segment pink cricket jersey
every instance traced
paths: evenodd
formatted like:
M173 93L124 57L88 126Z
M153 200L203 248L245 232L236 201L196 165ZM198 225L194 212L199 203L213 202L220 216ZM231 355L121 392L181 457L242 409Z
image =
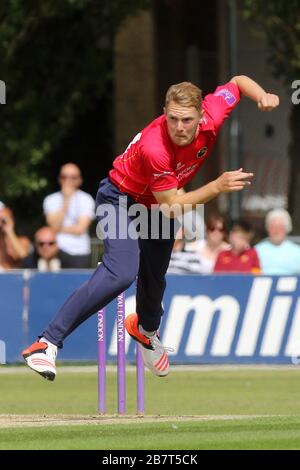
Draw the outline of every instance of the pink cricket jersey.
M204 115L199 124L198 132L193 142L186 146L178 146L172 142L168 134L165 115L161 115L140 132L129 145L124 153L116 158L113 163L113 168L109 173L109 177L121 192L127 193L136 201L149 207L157 202L152 193L173 188L180 188L186 185L199 170L211 152L221 126L230 113L240 100L240 90L234 83L230 82L217 88L213 94L209 94L204 98L202 106L204 111Z

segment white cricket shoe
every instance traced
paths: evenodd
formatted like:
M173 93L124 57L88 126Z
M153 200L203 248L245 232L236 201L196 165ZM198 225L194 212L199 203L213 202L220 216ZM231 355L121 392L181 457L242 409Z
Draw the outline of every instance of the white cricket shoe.
M156 333L154 336L149 338L153 349L149 349L140 344L139 346L140 348L145 366L156 375L162 377L167 376L169 372L169 362L167 354L167 350L168 351L172 350L163 346L159 339Z
M144 363L155 375L160 376L164 376L168 375L169 371L169 362L167 354L168 351L174 351L170 348L167 348L162 345L157 334L155 334L152 336L146 336L140 332L138 322L138 316L135 312L126 317L125 322L125 326L128 333L132 338L138 342L140 347Z

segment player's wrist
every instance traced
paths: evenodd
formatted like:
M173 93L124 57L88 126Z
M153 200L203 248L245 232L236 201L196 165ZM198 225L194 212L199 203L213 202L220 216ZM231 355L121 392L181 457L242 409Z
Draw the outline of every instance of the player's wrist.
M213 196L215 197L219 195L222 191L221 186L219 180L219 178L215 179L217 180L213 180L210 184L210 186Z
M267 94L267 92L263 91L257 96L257 101L256 99L257 104L260 104L266 96Z

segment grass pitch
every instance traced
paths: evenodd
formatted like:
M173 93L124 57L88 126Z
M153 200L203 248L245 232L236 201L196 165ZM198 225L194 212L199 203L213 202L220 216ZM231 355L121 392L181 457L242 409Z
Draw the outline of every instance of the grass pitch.
M2 365L0 369L0 449L192 449L300 449L300 370L296 367L289 369L254 369L250 368L230 369L199 368L199 370L174 371L166 378L158 378L146 373L146 418L128 419L113 417L109 420L97 417L97 377L95 368L60 368L56 381L52 383L43 380L36 374L22 367L17 369ZM127 374L127 412L132 416L135 412L135 374L130 370ZM108 371L108 413L114 415L116 408L116 373Z

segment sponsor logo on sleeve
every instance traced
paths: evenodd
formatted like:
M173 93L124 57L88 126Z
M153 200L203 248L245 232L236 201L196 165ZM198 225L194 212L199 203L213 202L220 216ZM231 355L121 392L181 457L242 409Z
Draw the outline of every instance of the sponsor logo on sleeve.
M219 90L213 94L216 96L220 96L223 97L226 102L230 105L233 105L236 101L236 97L226 88L222 88L224 89Z

